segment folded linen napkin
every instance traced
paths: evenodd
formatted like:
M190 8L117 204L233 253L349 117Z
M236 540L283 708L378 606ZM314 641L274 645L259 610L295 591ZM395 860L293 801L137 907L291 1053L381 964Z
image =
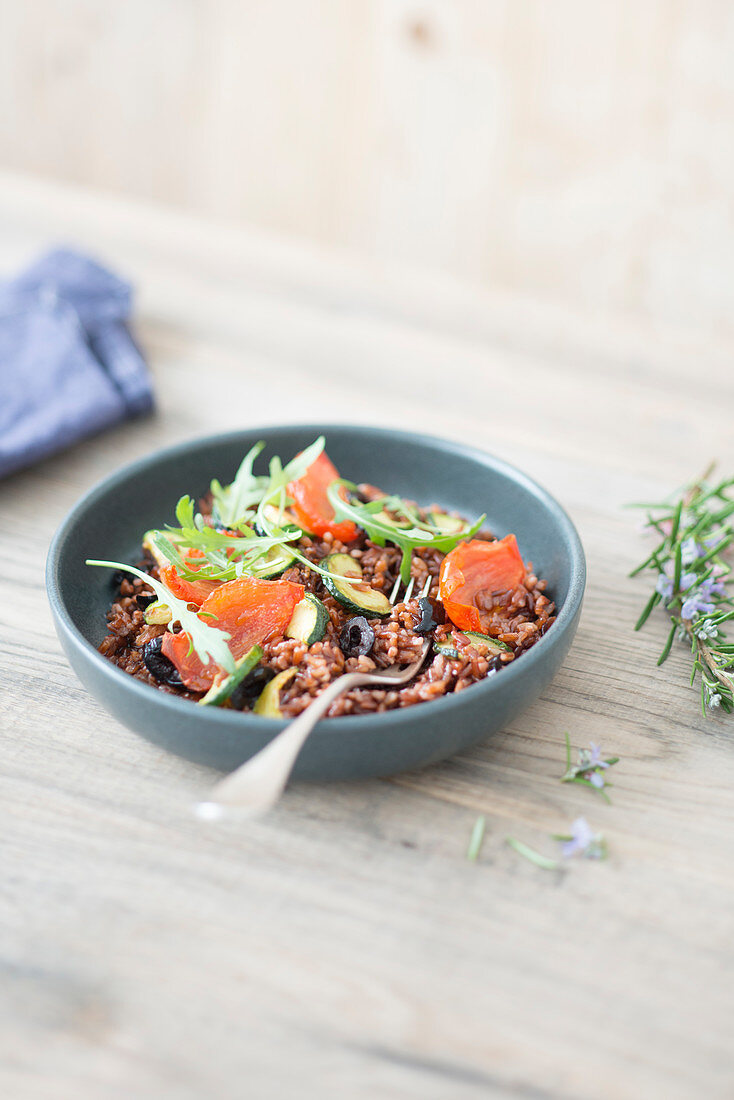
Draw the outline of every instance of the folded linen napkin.
M91 259L67 249L57 249L42 257L21 275L0 288L0 477L40 460L88 436L129 418L150 411L154 405L148 369L126 326L131 304L131 287Z

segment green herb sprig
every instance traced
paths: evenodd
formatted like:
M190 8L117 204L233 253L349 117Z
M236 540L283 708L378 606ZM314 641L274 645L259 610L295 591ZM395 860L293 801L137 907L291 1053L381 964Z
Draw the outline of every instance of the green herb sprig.
M613 785L605 777L606 770L619 762L619 757L603 758L598 745L592 743L588 749L579 749L577 764L572 764L572 752L569 734L565 730L566 764L566 771L560 778L561 782L571 782L588 787L598 792L606 802L612 803L605 789Z
M213 501L212 515L215 521L231 528L241 522L252 509L256 507L269 484L269 478L265 476L254 476L253 471L254 462L266 445L264 441L259 441L250 450L243 459L232 483L223 487L218 480L213 479L210 485Z
M663 537L657 546L630 575L634 576L646 570L656 574L655 587L634 628L640 630L655 608L661 605L670 619L670 629L657 665L667 660L676 639L689 643L693 660L690 683L699 675L702 712L719 707L730 714L734 707L734 646L725 636L725 624L734 618L734 602L727 587L731 579L731 568L724 555L730 550L734 533L732 518L734 514L734 476L709 484L714 468L712 464L703 476L684 488L673 501L631 505L647 510L646 527Z
M196 611L190 610L188 604L174 595L166 585L133 566L123 563L100 560L87 559L86 565L117 569L133 574L140 578L153 589L160 603L168 606L172 616L172 623L179 622L183 631L188 634L191 649L195 650L204 665L208 665L211 660L231 673L235 671L235 662L227 643L231 636L228 632L222 630L203 621Z
M338 519L349 520L365 530L372 542L381 547L390 541L402 551L400 574L403 584L407 585L410 579L412 551L421 547L434 549L447 553L461 541L473 537L480 529L486 518L484 514L473 524L464 524L456 531L449 534L437 526L422 519L416 509L408 502L397 496L385 496L367 503L360 503L348 495L358 491L357 485L343 478L332 483L327 490L327 497ZM386 512L395 516L400 526L387 522L383 517Z

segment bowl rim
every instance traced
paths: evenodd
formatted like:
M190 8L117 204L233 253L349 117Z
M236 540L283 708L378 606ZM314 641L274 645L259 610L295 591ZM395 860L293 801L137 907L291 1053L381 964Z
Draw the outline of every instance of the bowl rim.
M72 620L59 584L59 573L67 540L83 514L125 481L160 462L202 447L231 443L244 436L258 435L267 440L268 433L288 431L329 435L329 431L360 432L406 440L428 446L436 452L463 457L501 474L522 487L544 506L557 523L569 551L570 573L567 596L551 629L519 660L503 670L502 677L490 676L471 685L473 701L480 702L479 692L488 703L492 693L509 686L521 676L528 677L557 640L559 644L580 610L586 585L586 560L579 534L567 513L557 500L534 479L513 465L477 447L425 433L416 433L402 429L334 421L330 422L260 425L191 438L157 450L132 461L93 484L75 503L61 522L50 543L46 564L46 590L55 620L70 642L113 685L123 686L142 702L154 703L191 720L197 713L201 722L231 728L233 722L242 723L243 734L256 727L277 732L290 720L266 718L246 712L236 712L223 708L198 708L192 714L193 701L162 692L125 672L99 652ZM400 726L419 721L424 712L421 704L387 711L320 719L311 736L328 731L336 734L371 730L388 722ZM465 692L452 692L428 701L433 715L443 714L447 717L467 702Z

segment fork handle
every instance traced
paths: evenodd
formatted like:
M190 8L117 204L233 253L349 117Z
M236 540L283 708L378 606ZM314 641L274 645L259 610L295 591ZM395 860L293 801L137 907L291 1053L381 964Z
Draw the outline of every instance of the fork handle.
M351 673L339 677L314 699L302 713L279 733L262 749L214 787L208 801L217 805L236 806L254 813L264 812L273 806L281 796L302 746L318 721L341 694L366 682L369 678L361 673Z

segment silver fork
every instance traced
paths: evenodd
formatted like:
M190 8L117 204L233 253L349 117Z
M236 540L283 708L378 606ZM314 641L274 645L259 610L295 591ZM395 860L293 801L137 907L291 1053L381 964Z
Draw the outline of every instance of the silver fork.
M235 807L249 817L264 813L277 803L285 787L301 748L318 721L341 694L354 688L367 685L398 686L405 684L416 675L424 663L430 642L425 638L418 657L407 667L392 666L380 671L365 673L356 672L343 675L335 680L295 719L278 734L271 742L232 773L215 785L208 801L197 804L197 815L204 819L213 820L223 816L226 807Z

